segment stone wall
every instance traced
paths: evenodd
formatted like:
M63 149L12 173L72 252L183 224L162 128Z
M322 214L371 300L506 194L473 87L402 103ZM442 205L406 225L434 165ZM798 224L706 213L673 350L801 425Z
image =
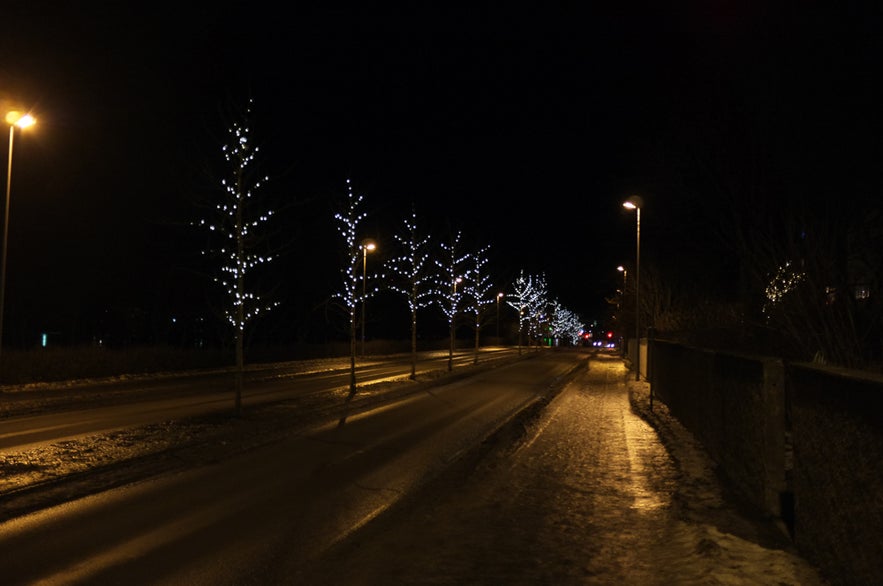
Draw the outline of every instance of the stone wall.
M786 367L794 448L793 488L795 497L794 536L798 548L832 576L846 584L883 583L883 379L843 371L793 364Z
M654 396L664 402L674 416L701 441L730 485L756 508L776 517L783 517L781 506L783 494L787 492L785 469L785 437L783 364L776 360L719 353L657 340L651 351L651 385Z
M820 567L832 584L883 584L883 377L770 359L715 352L656 339L649 350L651 392L704 445L731 488L765 514L784 520L801 554Z

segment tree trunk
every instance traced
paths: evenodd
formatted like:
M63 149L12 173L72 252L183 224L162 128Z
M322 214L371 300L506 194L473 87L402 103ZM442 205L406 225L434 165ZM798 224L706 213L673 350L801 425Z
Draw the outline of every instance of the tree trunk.
M243 329L241 325L237 328L236 339L236 360L235 383L235 413L237 417L242 415L242 396L243 384L244 362L244 356Z
M478 364L479 360L479 355L480 333L480 327L478 322L476 322L475 327L475 336L474 359L474 364Z
M452 362L454 347L454 337L455 333L454 328L454 321L452 318L450 321L450 343L449 350L448 371L452 371Z
M356 391L355 359L356 347L356 330L355 307L352 307L350 311L351 332L350 371L350 381L349 400L355 395Z
M417 318L416 309L412 309L411 322L411 337L412 359L410 379L413 380L416 378L417 346Z

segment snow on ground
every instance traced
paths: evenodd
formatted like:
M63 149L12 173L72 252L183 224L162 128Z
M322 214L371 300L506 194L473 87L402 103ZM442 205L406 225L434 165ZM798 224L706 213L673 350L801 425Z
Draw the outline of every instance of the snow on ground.
M189 420L174 420L32 447L22 451L0 452L0 496L72 477L81 477L91 471L100 471L125 464L135 467L150 457L168 457L183 450L208 452L204 457L211 458L226 450L243 449L273 437L274 429L266 424L284 420L289 423L298 406L293 403L285 407L250 409L244 418L234 419L223 415ZM114 391L114 384L122 381L143 380L204 374L209 371L195 371L191 373L164 373L148 375L136 375L55 383L44 383L4 387L0 398L16 394L14 405L17 412L26 413L38 411L53 393L64 392L64 402L88 404L95 399L90 395L99 394L106 398L114 394L131 392L126 390ZM304 372L317 372L349 367L349 361L337 358L297 362L298 369ZM331 393L325 399L328 403L341 400L340 394ZM0 401L0 414L13 403ZM282 363L277 367L290 368L292 363ZM95 388L110 389L96 393ZM251 368L267 369L266 365Z
M709 583L697 577L695 583L734 584L814 585L827 583L818 568L800 556L787 535L787 531L781 521L760 518L757 514L741 506L720 482L714 471L715 465L699 442L669 412L665 405L656 400L651 411L649 401L649 383L629 380L628 385L632 409L653 427L677 468L680 476L674 496L683 522L678 533L695 545L696 554L708 558ZM674 564L684 564L685 560L670 560Z
M224 415L188 420L175 420L33 447L22 451L0 452L0 497L76 477L80 494L121 481L121 468L128 467L133 478L145 470L144 462L152 458L161 462L152 462L145 468L152 473L180 465L185 452L189 461L210 460L269 441L291 429L291 425L309 416L304 414L317 407L343 404L347 389L339 389L320 397L287 402L283 405L248 409L243 418L232 418ZM62 400L66 403L89 405L97 399L106 401L114 395L132 393L130 389L120 388L116 383L222 372L217 370L197 370L190 372L157 373L146 375L128 375L97 379L4 386L0 391L0 416L8 415L13 406L17 415L38 412L47 401ZM289 372L293 369L305 374L350 368L349 357L246 366L249 371L283 370ZM358 401L382 400L383 395L403 386L407 381L395 381L360 387ZM97 477L90 481L88 472L106 472L115 469L111 480ZM447 351L421 353L421 359L447 357ZM430 372L417 377L418 381L435 379L439 374ZM370 365L373 361L360 360L359 366Z

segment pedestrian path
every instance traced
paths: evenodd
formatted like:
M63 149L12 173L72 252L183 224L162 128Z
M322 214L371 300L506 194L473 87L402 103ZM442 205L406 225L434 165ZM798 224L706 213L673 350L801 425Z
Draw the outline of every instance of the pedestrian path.
M752 584L805 585L824 584L813 567L797 555L785 537L771 524L746 518L727 503L706 459L683 428L665 435L678 445L664 446L653 428L633 412L628 394L647 391L630 379L619 358L597 358L549 404L515 449L502 446L473 467L454 471L429 487L416 499L371 527L323 561L312 583L333 584L666 584Z

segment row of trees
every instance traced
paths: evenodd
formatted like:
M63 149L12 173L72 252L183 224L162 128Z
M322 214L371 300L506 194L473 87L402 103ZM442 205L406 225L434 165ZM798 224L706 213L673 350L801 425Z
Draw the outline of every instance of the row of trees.
M411 378L416 377L418 310L436 305L445 316L449 331L448 371L452 369L456 326L460 317L466 317L474 335L474 363L478 362L481 329L489 323L491 310L502 295L519 314L519 349L523 345L521 336L526 333L529 345L545 337L576 344L584 328L580 318L549 295L544 277L519 274L510 294L497 293L489 272L489 244L470 251L463 243L462 232L456 231L445 241L436 242L421 227L416 209L412 204L411 214L403 220L401 230L393 235L398 245L397 253L384 263L383 272L370 278L373 283L379 283L404 297L410 315L411 363ZM344 238L347 260L342 270L343 286L337 296L348 314L350 328L351 394L355 392L355 369L357 310L366 299L381 291L382 287L376 285L369 291L365 286L368 277L364 271L365 241L358 240L359 226L366 216L362 209L364 197L353 193L351 182L347 179L347 203L343 211L335 215L340 233ZM363 264L361 277L359 271L360 260Z
M478 360L480 332L490 319L490 311L503 295L508 305L516 309L519 317L519 348L527 335L528 345L545 337L576 344L584 326L579 317L550 296L544 276L521 274L515 281L511 294L497 293L489 269L489 245L467 251L460 232L455 232L446 240L436 241L421 227L415 206L394 235L397 251L384 264L381 274L365 275L366 240L360 238L362 224L367 214L363 209L364 197L354 192L351 181L347 178L345 203L333 217L344 242L344 258L341 289L334 295L348 319L350 342L350 393L356 393L355 366L358 312L367 299L386 289L404 297L409 312L412 361L411 378L416 376L418 313L420 309L437 306L446 318L450 336L448 370L452 368L456 325L465 317L474 332L476 364ZM258 171L257 158L259 149L254 143L249 123L252 103L230 125L222 150L228 174L221 180L222 196L195 225L205 230L209 236L202 254L213 259L216 271L214 279L225 293L224 317L231 328L235 343L236 383L236 410L241 411L241 393L246 328L255 318L279 305L279 301L265 301L252 274L274 260L274 254L264 253L268 248L264 228L274 215L272 210L262 209L256 194L269 179ZM369 291L366 285L369 281L374 284Z

